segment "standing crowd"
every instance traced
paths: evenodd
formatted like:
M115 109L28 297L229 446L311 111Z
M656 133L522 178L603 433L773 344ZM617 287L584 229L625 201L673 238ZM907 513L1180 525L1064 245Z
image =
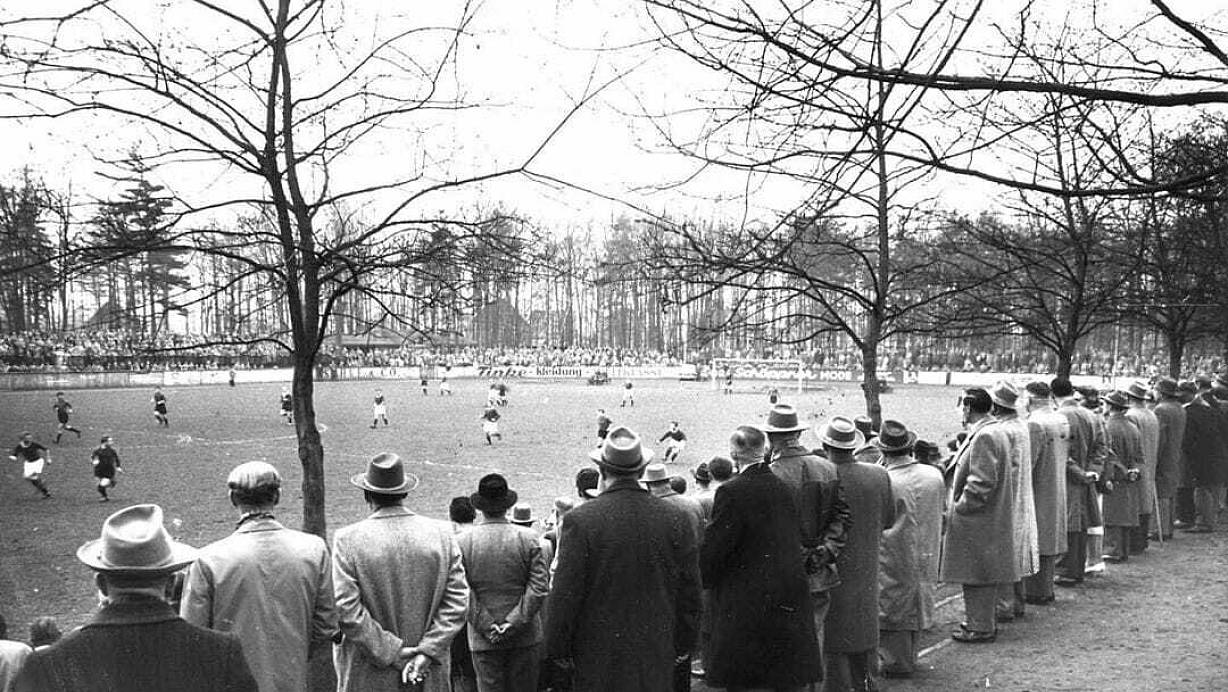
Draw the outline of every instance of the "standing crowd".
M472 494L452 500L450 523L423 517L405 505L419 481L396 454L379 454L350 479L372 511L367 518L338 530L332 542L284 527L275 517L283 481L274 466L258 460L237 465L226 480L238 522L232 535L198 550L170 538L157 505L136 505L112 514L76 557L95 572L101 607L92 621L38 652L0 642L0 690L204 690L302 692L330 648L339 690L664 692L690 689L693 674L727 690L873 690L877 678L913 675L920 632L932 627L938 582L962 585L966 618L950 636L968 645L993 642L1001 624L1024 616L1026 606L1054 603L1054 585L1077 588L1089 565L1126 560L1179 529L1215 531L1228 473L1228 379L1142 383L1103 395L1059 379L964 390L959 400L964 430L945 457L901 422L833 417L814 432L819 448L802 445L807 425L794 407L776 402L763 422L733 429L728 451L692 471L699 491L689 494L635 431L599 419L599 444L575 479L576 494L558 498L543 533L504 475L487 474ZM685 438L675 423L657 442L669 441L672 458Z

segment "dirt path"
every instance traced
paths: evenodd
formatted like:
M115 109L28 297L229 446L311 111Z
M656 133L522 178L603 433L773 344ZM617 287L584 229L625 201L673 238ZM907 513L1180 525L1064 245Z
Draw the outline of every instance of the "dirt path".
M956 595L937 611L938 624L923 636L924 653L919 673L911 680L880 680L882 692L922 692L984 689L1021 692L1080 691L1149 692L1155 690L1228 692L1228 532L1206 535L1179 533L1175 540L1160 546L1153 542L1147 552L1091 578L1081 587L1057 590L1057 603L1045 607L1029 606L1024 620L1002 625L996 644L968 645L951 642L948 633L962 618L962 601L953 587L941 587L940 596ZM694 685L696 691L710 690L701 684Z

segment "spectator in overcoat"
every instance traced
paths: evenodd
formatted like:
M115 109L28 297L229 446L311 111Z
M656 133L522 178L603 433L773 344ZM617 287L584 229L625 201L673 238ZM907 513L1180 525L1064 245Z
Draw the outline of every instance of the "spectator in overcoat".
M1217 528L1218 503L1228 476L1228 438L1224 434L1224 414L1219 410L1211 407L1204 397L1198 397L1188 405L1185 435L1183 442L1183 453L1189 472L1191 486L1194 490L1195 524L1187 530L1199 533L1211 532Z
M281 477L276 468L266 462L252 461L235 466L227 480L230 501L240 515L237 527L233 534L202 549L196 562L189 569L179 610L186 621L200 626L237 635L262 692L303 692L308 689L309 652L329 646L337 629L331 565L326 543L319 537L283 527L272 514L280 499Z
M1066 478L1069 455L1070 427L1066 418L1054 410L1050 386L1047 382L1035 381L1026 384L1029 440L1039 559L1036 574L1025 578L1025 602L1044 606L1055 601L1053 589L1056 562L1059 556L1067 552L1067 491Z
M136 505L112 514L104 521L100 538L87 543L77 550L77 558L96 572L96 585L106 601L91 622L67 635L54 645L30 654L12 687L16 692L159 692L170 690L189 692L257 692L258 686L245 659L241 643L234 634L211 631L183 621L165 599L175 574L195 560L197 550L171 539L164 526L162 509L156 505Z
M1163 540L1172 538L1174 527L1174 506L1180 471L1183 441L1186 423L1186 411L1179 399L1178 383L1171 378L1161 377L1154 385L1153 394L1157 402L1153 410L1159 425L1155 486L1160 515L1156 519L1157 531Z
M396 454L382 453L370 460L366 472L351 477L351 484L361 489L371 513L367 518L336 531L333 547L333 575L342 639L333 647L339 692L395 692L404 681L422 684L423 692L449 692L451 679L450 644L464 625L469 593L460 552L451 523L418 516L403 505L408 493L417 486L418 478L406 472L402 461Z
M1063 587L1081 583L1084 579L1088 548L1087 529L1101 525L1097 484L1104 472L1108 452L1103 420L1094 412L1078 403L1070 380L1056 377L1051 383L1051 390L1057 401L1057 412L1067 420L1070 432L1066 469L1067 491L1067 551L1058 561L1054 583Z
M547 634L548 654L556 669L573 673L573 689L589 692L660 692L671 689L677 662L687 660L696 641L700 606L698 552L688 518L682 510L649 494L638 482L653 455L632 430L620 426L610 431L600 448L589 453L600 469L604 489L596 498L570 511L562 523L557 556L558 566L547 602L550 615Z
M1127 418L1135 423L1140 432L1143 457L1139 470L1139 523L1130 532L1129 548L1132 554L1141 553L1147 548L1152 519L1157 503L1157 490L1155 482L1159 445L1159 423L1155 413L1148 407L1151 396L1150 388L1145 382L1135 381L1125 390L1130 402L1130 406L1126 413Z
M995 604L999 585L1008 585L1017 578L1013 545L1013 524L1014 478L1010 472L1011 440L990 413L993 404L988 392L980 388L967 389L961 400L963 420L968 436L956 451L946 533L943 542L940 573L940 581L962 585L966 620L951 634L954 640L967 643L993 642L996 638Z
M890 480L896 520L883 532L879 558L879 616L881 673L887 677L908 677L916 670L918 634L932 626L942 527L943 505L946 492L942 473L938 468L918 461L912 453L917 435L900 422L886 420L873 443L880 449Z
M731 438L731 455L740 468L740 475L717 489L713 522L707 527L700 554L704 588L711 589L712 636L705 652L707 685L734 690L754 689L793 690L821 679L823 662L814 655L817 645L807 577L797 549L801 541L797 511L789 487L771 472L765 460L766 438L757 428L739 427Z
M855 451L864 444L864 438L851 419L838 416L832 418L820 432L819 438L827 457L837 468L839 481L850 510L847 541L835 564L842 582L830 592L831 604L826 623L824 689L829 692L864 691L876 689L875 680L879 630L878 577L880 540L883 530L894 523L894 509L889 475L883 467L855 461Z
M1111 562L1122 562L1127 560L1130 554L1129 538L1132 529L1138 526L1142 501L1139 481L1143 459L1142 435L1137 425L1125 416L1131 404L1126 394L1119 389L1104 396L1103 401L1107 408L1106 433L1112 461L1106 475L1111 484L1111 492L1105 495L1102 508L1105 531L1105 560Z
M1037 572L1039 568L1039 548L1037 532L1036 509L1032 478L1032 460L1030 448L1030 434L1025 420L1017 414L1019 392L1010 382L1000 381L989 391L993 406L991 413L1000 424L994 431L1003 438L1008 457L1012 491L1012 543L1015 562L1015 578L1012 583L999 588L996 618L998 622L1008 622L1023 615L1025 607L1023 579Z

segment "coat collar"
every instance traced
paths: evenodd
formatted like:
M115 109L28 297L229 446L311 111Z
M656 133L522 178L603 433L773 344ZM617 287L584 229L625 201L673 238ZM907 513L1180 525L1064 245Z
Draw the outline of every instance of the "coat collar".
M600 493L596 499L599 499L613 492L632 491L648 493L648 490L642 486L637 480L625 479L627 480L620 479L614 481Z
M266 517L255 518L245 521L236 528L235 533L245 533L282 530L286 528L271 516Z
M739 476L749 476L758 475L766 473L772 473L767 461L755 463L743 468L739 473Z
M176 620L180 618L167 602L156 598L133 596L120 596L110 600L86 626L115 626L156 623Z
M813 456L813 452L796 442L784 447L783 447L773 456L773 460L784 458L803 456Z
M509 524L510 522L505 515L496 517L489 517L479 512L479 519L474 523L478 525L491 524Z
M367 518L372 519L378 519L393 518L403 516L413 516L414 512L403 506L397 505L398 506L384 507L376 510Z

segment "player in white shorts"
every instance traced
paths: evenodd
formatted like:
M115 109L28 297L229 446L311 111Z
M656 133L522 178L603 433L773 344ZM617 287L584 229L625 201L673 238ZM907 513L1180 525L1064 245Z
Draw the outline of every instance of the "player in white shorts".
M23 478L29 482L42 493L44 499L50 498L51 494L41 477L49 456L47 448L34 441L31 433L23 431L20 441L9 456L12 461L22 460L23 464Z

